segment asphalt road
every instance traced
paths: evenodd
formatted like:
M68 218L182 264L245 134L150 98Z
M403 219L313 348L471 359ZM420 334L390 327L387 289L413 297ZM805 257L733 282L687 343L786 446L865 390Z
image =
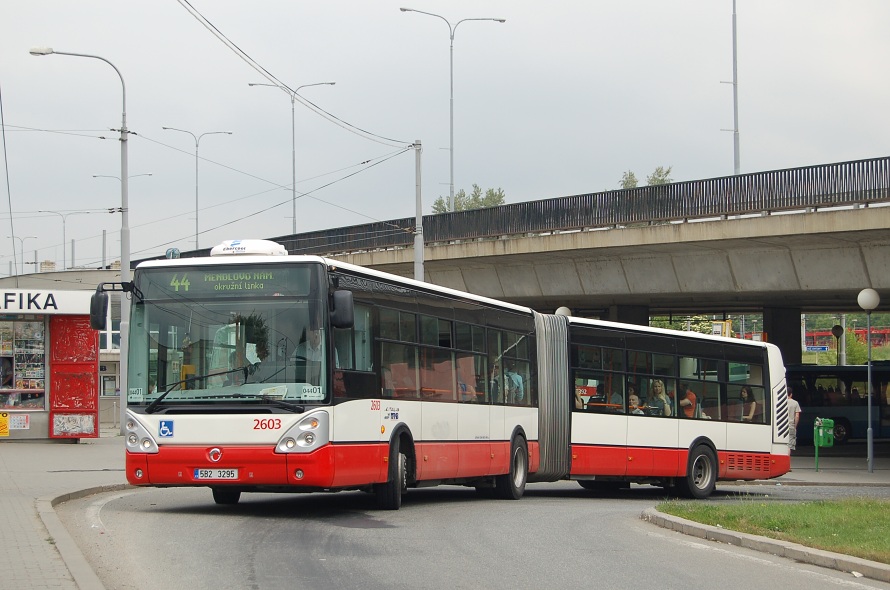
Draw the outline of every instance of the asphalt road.
M293 495L245 494L237 506L216 506L208 489L144 489L93 496L59 505L56 510L107 587L118 589L321 588L390 589L443 588L518 589L527 588L702 589L745 590L780 587L784 590L823 588L890 588L889 585L736 547L691 538L641 521L640 513L666 497L663 489L637 485L627 492L604 496L583 490L574 481L531 485L520 502L479 499L471 488L445 487L410 490L400 511L374 511L373 496L360 493ZM765 482L752 485L720 485L711 502L733 501L754 496L767 502L815 499L851 495L848 487L786 486ZM861 492L890 497L890 488L868 487Z

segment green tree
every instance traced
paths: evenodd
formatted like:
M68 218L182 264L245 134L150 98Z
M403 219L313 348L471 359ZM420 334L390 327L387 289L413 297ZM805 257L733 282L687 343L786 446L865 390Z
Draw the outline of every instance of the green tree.
M858 339L850 328L845 334L846 354L846 364L866 364L868 359L868 353L866 343Z
M472 192L468 196L463 189L459 190L454 196L454 203L455 211L460 211L478 209L492 207L506 204L505 193L502 188L492 189L490 188L483 192L480 186L474 183ZM445 197L439 196L434 203L431 210L435 214L449 212L448 201Z
M684 331L689 331L707 334L712 334L712 316L704 315L697 315L693 316L674 316L670 318L666 317L654 317L650 318L649 326L654 327Z
M674 181L670 176L672 169L671 165L666 168L662 166L658 166L652 173L645 178L648 186L669 184ZM622 174L622 177L619 183L619 188L624 189L636 188L639 184L637 177L633 171L629 170Z
M627 189L636 188L638 185L638 180L635 175L633 171L629 170L623 173L619 186L622 189Z
M672 182L670 175L672 168L671 166L665 168L661 166L658 166L653 173L647 176L647 184L651 186L668 184Z

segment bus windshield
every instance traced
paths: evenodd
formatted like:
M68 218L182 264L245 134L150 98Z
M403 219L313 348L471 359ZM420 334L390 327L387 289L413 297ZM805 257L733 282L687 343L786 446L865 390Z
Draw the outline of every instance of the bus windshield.
M301 403L324 404L330 400L328 371L331 346L325 323L324 271L320 264L251 266L248 272L238 265L222 265L201 269L177 268L137 269L134 280L144 299L134 301L130 333L128 406L150 405L163 396L152 408L190 405L249 404L285 400Z

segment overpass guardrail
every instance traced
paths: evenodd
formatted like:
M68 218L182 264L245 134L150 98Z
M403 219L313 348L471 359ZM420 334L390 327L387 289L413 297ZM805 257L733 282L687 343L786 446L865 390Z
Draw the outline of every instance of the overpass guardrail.
M480 209L422 216L424 243L430 244L531 234L542 234L637 225L793 211L814 211L821 208L851 206L858 207L890 201L890 156L870 159L761 172L537 200ZM272 238L284 245L290 253L327 255L409 247L413 245L416 217L410 217ZM181 253L185 257L207 254L206 250Z

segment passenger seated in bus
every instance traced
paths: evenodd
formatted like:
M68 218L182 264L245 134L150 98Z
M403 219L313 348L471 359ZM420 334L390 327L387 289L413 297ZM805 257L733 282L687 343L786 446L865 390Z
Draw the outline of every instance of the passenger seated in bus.
M580 394L577 388L574 391L574 405L575 409L584 409L584 401Z
M636 396L638 401L636 405L639 405L639 397L636 385L630 381L626 385L626 389L628 401L632 395Z
M650 410L650 415L655 415L672 416L671 402L667 395L665 388L664 383L661 379L654 379L652 383L649 396L647 400L647 406Z
M742 410L741 421L753 422L757 406L752 390L748 385L743 385L740 390L740 398L742 405Z
M643 415L644 411L640 407L640 400L636 393L630 393L628 396L628 409L629 413L639 415Z
M695 417L697 406L697 398L695 393L689 389L688 384L680 382L678 408L683 411L677 413L682 417L686 417L690 418Z

